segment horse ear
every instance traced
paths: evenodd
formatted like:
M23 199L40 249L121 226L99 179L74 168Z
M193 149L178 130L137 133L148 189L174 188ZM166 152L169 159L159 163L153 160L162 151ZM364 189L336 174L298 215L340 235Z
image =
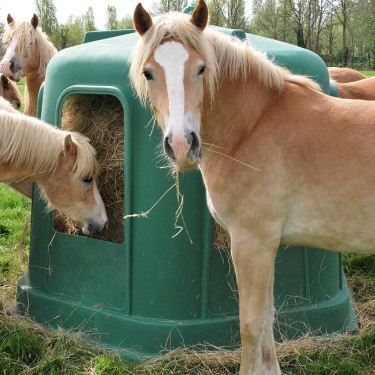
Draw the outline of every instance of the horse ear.
M199 0L199 2L192 14L190 20L192 23L203 31L207 25L208 23L208 8L204 0Z
M1 84L5 90L6 89L9 88L9 81L7 77L3 74L1 74Z
M152 19L148 12L144 9L141 3L139 3L136 7L133 16L133 21L134 27L136 30L141 36L145 34L147 31L152 25L153 24Z
M64 143L64 150L66 154L68 154L76 151L76 146L73 141L70 133L65 136Z
M7 16L7 22L9 26L12 22L14 22L14 21L13 17L9 14Z
M39 22L38 16L34 13L32 19L31 18L31 23L35 30L38 26Z

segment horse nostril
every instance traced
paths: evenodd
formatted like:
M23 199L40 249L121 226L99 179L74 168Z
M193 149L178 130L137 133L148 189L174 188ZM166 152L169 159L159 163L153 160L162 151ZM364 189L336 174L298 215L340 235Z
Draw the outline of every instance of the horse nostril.
M167 135L164 139L164 150L166 154L170 159L175 160L175 155L170 145L169 137Z
M14 62L12 61L10 61L9 64L9 68L12 72L14 66Z
M191 132L192 139L191 144L191 150L194 154L195 153L200 150L200 141L198 136L195 131Z

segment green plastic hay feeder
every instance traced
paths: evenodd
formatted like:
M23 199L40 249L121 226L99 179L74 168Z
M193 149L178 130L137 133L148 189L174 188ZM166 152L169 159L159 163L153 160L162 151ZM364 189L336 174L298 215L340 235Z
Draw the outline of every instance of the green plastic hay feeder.
M238 348L239 342L238 307L233 272L226 251L214 249L213 222L206 207L204 187L198 171L180 176L181 191L185 196L184 217L193 245L184 231L172 239L176 231L174 224L177 205L175 193L169 192L147 218L126 219L124 227L124 242L120 244L56 232L53 227L53 215L46 213L44 205L35 193L33 203L29 271L19 282L17 301L19 313L31 315L37 322L56 327L87 332L89 338L109 347L118 349L125 358L135 360L157 355L161 350L207 343L229 349ZM158 130L150 137L146 124L151 120L151 113L140 105L129 84L127 59L138 37L132 30L124 30L122 35L114 36L113 32L89 33L86 38L87 43L61 51L52 60L48 67L44 90L40 92L39 111L42 119L52 124L60 125L62 107L66 98L77 93L88 95L112 95L121 103L124 113L125 162L125 215L145 211L155 203L173 183L166 170L158 168L155 159L155 150L160 140ZM356 328L351 301L342 270L340 254L317 249L311 250L301 247L280 248L276 263L275 303L277 311L276 338L295 337L310 331L333 334ZM247 34L239 30L218 29L223 32L236 35L248 41L274 58L276 62L298 73L306 74L316 78L326 93L330 90L327 70L321 59L311 52L279 42Z

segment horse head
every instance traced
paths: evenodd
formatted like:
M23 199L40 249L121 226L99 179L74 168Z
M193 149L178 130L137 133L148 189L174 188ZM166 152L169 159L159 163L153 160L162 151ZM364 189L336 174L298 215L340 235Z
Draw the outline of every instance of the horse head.
M30 22L25 21L21 23L17 24L9 13L7 17L8 28L5 32L3 38L3 42L6 46L6 51L1 63L1 67L4 74L9 78L17 82L26 74L38 68L39 62L39 56L37 48L38 39L36 31L39 23L38 17L34 14Z
M106 228L108 219L103 201L99 192L96 180L97 174L97 165L94 149L88 143L86 138L75 133L73 136L69 133L65 136L63 148L58 164L53 172L43 175L38 181L42 187L44 195L50 206L56 208L73 220L83 225L83 233L87 235L96 234L102 234ZM87 163L87 166L81 165ZM85 155L88 151L89 155Z
M168 35L156 36L158 32L151 17L140 3L136 8L133 17L135 29L148 44L153 37L159 38L160 42L149 56L142 66L142 71L146 84L148 97L157 120L163 131L164 139L164 149L167 156L177 165L180 170L188 170L197 166L201 158L201 140L200 136L201 116L201 109L203 101L203 95L204 75L206 67L206 62L200 53L195 48L176 37ZM208 22L208 11L206 3L201 0L191 16L188 25L192 32L199 35L205 28Z
M9 102L14 108L18 110L20 108L21 104L21 95L15 83L11 82L4 74L0 74L0 96L1 96Z

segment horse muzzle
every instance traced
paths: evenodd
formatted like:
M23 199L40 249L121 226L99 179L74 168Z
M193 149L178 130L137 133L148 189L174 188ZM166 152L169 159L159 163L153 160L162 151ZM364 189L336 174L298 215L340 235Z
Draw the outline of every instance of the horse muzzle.
M12 61L4 61L4 59L1 63L1 69L4 75L12 80L16 82L19 82L22 77L22 71L20 66L16 63Z
M82 230L84 234L84 235L89 236L95 235L99 236L103 234L106 230L108 226L108 221L103 222L99 222L92 220L87 220L84 225L83 229Z
M191 132L181 137L169 135L165 136L164 141L164 149L166 154L177 166L181 171L186 171L195 168L199 163L201 159L201 155L200 138L195 132Z

